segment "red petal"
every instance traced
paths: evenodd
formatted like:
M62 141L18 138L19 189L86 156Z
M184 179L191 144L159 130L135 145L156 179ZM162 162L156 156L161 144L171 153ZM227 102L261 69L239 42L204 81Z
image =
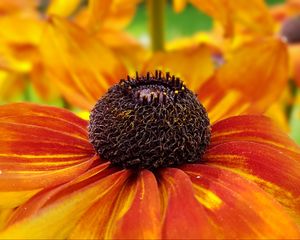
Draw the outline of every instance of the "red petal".
M42 191L37 194L26 203L18 208L14 213L14 214L10 219L8 225L10 225L29 217L31 217L38 213L40 210L48 205L50 205L58 200L67 196L79 190L83 189L89 185L107 176L113 172L111 170L107 170L108 166L108 163L105 163L93 168L81 175L69 182L57 187L55 187L52 189L46 189Z
M161 171L161 175L162 179L160 189L164 201L163 206L165 207L164 216L163 232L162 238L175 239L195 239L206 238L204 239L213 238L215 230L208 217L203 206L198 203L195 197L195 193L192 186L192 183L187 175L179 169L169 168Z
M109 198L102 199L92 206L81 219L81 220L72 234L71 238L82 239L80 238L99 239L156 239L160 238L161 229L160 226L160 200L155 176L151 172L144 170L137 176L133 176L124 184L123 189L119 189L119 192L115 192L113 196L108 196Z
M212 126L212 134L211 143L210 147L227 142L236 141L247 141L259 143L267 145L272 147L296 159L300 159L300 150L299 146L295 143L283 132L268 118L264 116L245 115L243 116L239 116L228 118L218 122Z
M93 157L95 153L92 146L88 141L86 128L88 123L72 113L62 109L51 107L47 107L31 104L11 104L0 107L0 130L3 137L0 141L0 165L1 169L0 182L0 189L12 191L35 189L59 184L68 181L86 170L97 157Z
M64 124L64 122L70 125L74 125L72 126L77 128L73 129L79 132L75 134L85 138L87 137L87 121L83 120L72 113L61 108L52 107L33 104L27 103L16 103L14 104L9 104L0 106L0 122L27 123L31 125L32 124L40 126L44 126L43 121L38 121L33 117L38 117L51 118L55 119L60 120L60 123L55 125L50 125L52 129L55 126L55 130L61 131L65 129L68 125ZM28 117L28 119L24 122L19 117Z
M239 141L235 141L217 145L208 150L205 154L203 160L209 164L230 170L261 186L264 190L272 195L284 206L285 206L294 217L299 219L300 213L300 163L299 161L287 156L281 151L267 145L253 142Z
M128 182L124 188L124 190L119 196L119 204L124 204L120 206L119 213L115 217L116 222L114 223L115 227L113 238L118 239L122 238L129 239L157 239L161 238L161 219L160 198L156 178L152 172L145 170L139 174L138 179L133 179L132 182ZM126 204L125 200L129 195L132 199L131 204ZM122 217L122 211L127 208L128 208L127 212Z
M195 191L195 195L198 201L204 206L209 219L216 227L215 234L217 238L234 239L242 239L246 238L259 239L257 238L267 239L300 238L300 233L298 227L279 204L271 197L255 184L250 182L236 174L224 169L202 164L196 164L192 165L186 165L182 168L190 175Z

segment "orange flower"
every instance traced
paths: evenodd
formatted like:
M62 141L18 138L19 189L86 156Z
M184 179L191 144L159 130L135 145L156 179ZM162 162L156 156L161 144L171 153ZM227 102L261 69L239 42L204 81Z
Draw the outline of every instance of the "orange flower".
M299 82L300 68L300 42L299 31L300 22L299 18L300 8L300 4L299 0L288 0L285 4L279 5L269 9L264 1L256 0L246 2L242 0L233 1L233 0L210 1L194 0L189 0L196 7L211 16L224 27L225 36L230 37L234 37L236 42L243 42L255 39L258 40L262 38L281 38L286 41L289 47L289 53L292 76ZM176 10L180 10L183 8L179 8Z
M136 69L140 62L140 58L144 51L142 47L134 40L121 30L132 17L135 9L136 0L132 0L129 5L123 6L122 1L98 1L90 0L87 10L86 8L77 16L76 21L72 22L67 19L54 15L48 18L42 40L39 46L39 50L41 54L41 58L44 68L42 74L52 81L66 99L72 104L88 110L91 106L90 102L95 102L99 95L103 94L111 84L116 82L122 76L126 75L129 70L133 68ZM57 51L63 54L58 58Z
M39 14L36 10L38 5L37 1L30 0L28 1L17 0L7 1L3 0L0 5L0 33L1 37L0 44L0 92L1 100L10 98L22 92L27 84L28 78L32 78L32 81L35 86L39 86L40 91L46 99L53 95L53 86L47 87L42 80L38 81L31 74L33 69L38 69L39 58L39 54L36 47L42 33L42 25Z
M217 118L244 113L264 112L269 106L280 94L288 79L287 52L286 45L278 39L268 38L263 40L247 42L229 52L226 56L226 62L216 69L216 63L213 56L218 57L219 50L215 46L204 44L187 44L179 48L173 48L164 52L156 52L141 68L143 73L157 69L173 72L181 78L189 88L198 93L200 98L207 106L208 110L212 113L211 118L214 122ZM123 64L116 60L113 53L102 46L93 38L85 34L81 28L61 18L53 17L49 24L41 50L47 71L47 75L56 82L62 93L70 103L84 109L90 110L99 97L103 95L109 86L117 81L127 71ZM57 51L68 54L62 54L60 58L57 58ZM237 102L244 107L238 109ZM224 105L216 108L216 103ZM105 65L101 64L103 60L107 61ZM261 91L256 91L259 84ZM208 95L215 91L215 96ZM220 55L221 59L225 57Z
M131 67L137 64L142 49L139 44L124 32L122 30L134 15L136 5L139 0L126 1L126 6L120 1L98 1L90 0L87 6L80 6L82 1L76 0L65 1L57 0L50 1L45 12L38 10L41 4L46 4L38 1L8 0L4 0L0 7L0 28L1 42L0 51L0 89L1 97L8 98L12 95L21 92L30 80L41 97L47 100L57 97L58 93L56 84L48 84L54 80L45 71L45 67L42 53L44 47L44 43L48 37L48 25L52 18L59 17L70 23L69 16L73 14L77 28L81 29L81 38L93 39L92 41L102 49L105 56L109 55L109 59L103 59L104 55L101 60L109 62L113 56L115 62ZM65 51L63 54L68 58L72 54ZM129 50L138 52L132 55L128 54ZM123 41L110 41L115 38ZM99 75L103 78L103 73L99 71ZM118 53L118 57L113 55ZM98 50L99 55L102 52Z
M201 159L193 163L149 170L136 168L123 169L119 166L114 166L97 155L88 138L87 127L88 123L67 110L51 107L23 103L0 106L0 128L2 136L0 147L0 168L1 209L2 229L0 238L73 238L80 239L103 238L154 239L163 238L300 238L300 232L298 224L300 210L299 200L300 190L300 165L299 160L300 148L275 126L268 118L257 115L243 115L220 120L212 125L210 144ZM168 81L161 85L132 85L131 82L121 82L119 87L126 86L125 96L118 106L122 105L126 95L135 92L130 101L135 101L136 106L144 108L143 119L150 119L145 108L152 106L156 107L157 115L164 104L176 104L175 95L180 94L176 99L184 98L187 90L174 90ZM129 110L116 115L116 121L130 117L134 117ZM136 149L132 154L143 150L151 159L152 148ZM120 126L122 134L135 126ZM105 111L117 112L112 102ZM181 150L166 157L171 159L181 154ZM140 141L145 135L142 128L141 135L135 137L136 141ZM96 129L112 119L106 119L96 125ZM152 94L158 99L156 103L149 99ZM200 129L196 127L187 130L195 133ZM178 135L179 139L173 139L175 146L183 136ZM146 135L145 143L149 144L150 135ZM165 89L169 91L164 99L162 93ZM179 129L175 123L169 130ZM113 136L119 131L114 131L107 135ZM182 150L190 149L187 144ZM180 121L179 114L174 120ZM122 159L127 156L119 155ZM139 118L133 122L138 123ZM156 133L160 136L161 131ZM184 161L189 159L178 159Z

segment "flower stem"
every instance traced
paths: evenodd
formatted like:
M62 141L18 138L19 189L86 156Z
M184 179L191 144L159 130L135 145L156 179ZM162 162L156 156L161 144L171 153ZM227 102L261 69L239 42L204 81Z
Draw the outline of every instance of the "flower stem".
M152 51L154 52L159 51L163 51L164 49L164 16L165 4L165 0L148 0L147 2L148 6L149 22L150 31L151 39L151 43Z

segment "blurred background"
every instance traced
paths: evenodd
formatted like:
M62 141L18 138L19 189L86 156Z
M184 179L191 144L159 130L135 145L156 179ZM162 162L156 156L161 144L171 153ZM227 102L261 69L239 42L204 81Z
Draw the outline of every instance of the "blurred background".
M46 14L49 9L50 0L37 1L15 0L1 0L0 5L0 42L1 45L0 50L0 104L5 104L11 102L26 101L62 107L72 110L78 113L84 112L80 107L71 104L63 95L55 94L49 98L37 91L38 80L32 81L30 79L39 79L43 78L43 66L36 64L39 60L33 58L39 58L38 54L33 57L31 56L37 53L32 48L31 39L35 33L30 33L25 42L18 43L19 37L27 34L28 28L33 26L21 20L29 16L51 22L46 16L41 17L41 14ZM214 23L213 19L194 6L188 3L179 11L174 11L174 1L167 1L165 7L164 14L165 21L164 23L165 39L172 47L172 42L176 42L176 44L184 44L184 40L191 38L201 32L210 32L214 30ZM300 114L299 89L291 78L287 90L283 89L282 92L287 92L279 101L284 103L274 106L269 114L273 118L278 121L282 128L289 133L291 137L300 143ZM124 31L136 40L145 49L151 49L151 38L149 34L149 16L147 8L147 4L143 1L134 1L139 2L135 9L134 15L128 23L124 24ZM61 15L67 15L67 19L72 19L81 9L87 7L88 1L79 1L71 1L78 5L73 10L71 15L66 9L61 9L58 3L56 7ZM35 74L31 75L26 72L28 62L24 61L27 57L35 61ZM266 0L266 3L270 9L275 8L286 2L283 0ZM16 62L17 68L7 65L7 57L14 64L17 58L17 61L22 60L22 62ZM46 85L52 85L53 84L48 78ZM59 60L61 52L57 52L57 57ZM32 7L36 12L32 13ZM11 53L14 56L10 59ZM65 8L63 3L61 8ZM15 85L12 87L12 81ZM46 86L40 86L41 89Z
M166 40L169 41L178 38L191 36L197 32L208 31L212 29L213 23L212 19L207 15L194 7L193 5L189 4L182 11L178 13L175 12L172 6L172 1L168 1L166 8ZM133 20L129 25L126 30L139 39L144 42L149 43L149 38L147 30L148 26L146 4L141 2L138 7L136 14ZM279 4L284 3L284 0L266 0L266 2L269 6L273 6Z

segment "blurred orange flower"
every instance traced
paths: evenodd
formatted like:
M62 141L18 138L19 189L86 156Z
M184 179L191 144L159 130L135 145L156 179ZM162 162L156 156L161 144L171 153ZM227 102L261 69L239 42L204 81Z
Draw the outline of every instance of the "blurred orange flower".
M136 5L139 0L133 0L125 6L122 1L117 0L113 1L98 1L90 0L86 8L79 0L66 1L56 0L51 1L48 6L43 6L44 1L34 1L6 0L0 7L1 14L0 19L0 28L1 43L0 52L0 72L1 96L5 98L13 94L23 90L27 81L32 81L38 92L41 97L47 99L52 98L58 95L57 87L45 71L45 67L43 57L44 46L50 30L48 30L52 18L60 17L71 24L70 15L73 19L79 29L81 25L81 38L92 39L105 53L109 52L110 60L113 55L116 63L118 60L120 66L123 62L129 67L136 65L143 49L135 40L123 32L122 30L134 15ZM45 14L37 9L42 6L47 8ZM65 51L64 54L71 58L72 53ZM71 39L70 35L68 40L75 42L82 39ZM138 50L136 54L127 54L131 51ZM121 41L110 41L114 38L123 40ZM60 49L61 52L67 49ZM102 52L98 50L98 55ZM118 53L118 57L113 54ZM107 61L102 57L102 61ZM99 70L99 75L103 74ZM87 50L82 48L83 51Z
M300 10L300 0L288 0L283 4L269 8L263 0L254 0L250 2L246 2L242 0L235 1L231 0L213 1L189 0L192 4L212 17L224 27L224 32L226 37L234 37L236 43L243 42L255 39L258 40L262 38L279 38L286 42L289 48L290 65L292 76L299 83L300 67L300 34L299 36L300 22L299 18ZM259 55L263 53L256 53Z
M237 102L244 106L242 113L253 113L264 112L269 106L280 94L288 79L287 47L279 38L269 38L245 42L224 53L218 47L211 44L190 42L170 48L163 52L153 53L150 58L144 57L143 64L140 69L143 73L157 69L173 72L181 78L189 88L198 93L201 100L206 103L209 110L215 109L217 100L222 99L223 110L212 112L212 120L216 119L220 116L230 116L241 113L241 109L235 107ZM61 18L53 17L49 23L48 30L41 49L47 72L60 88L62 93L73 105L90 110L94 103L107 89L109 85L117 81L128 68L115 59L114 55L102 46L94 39L83 33L81 28ZM57 58L57 51L62 51L61 57ZM105 61L101 58L106 59L105 65L98 63ZM214 92L214 97L208 95ZM258 91L257 86L260 86Z
M26 82L30 77L34 84L40 84L43 91L43 87L45 87L42 81L36 82L33 76L29 76L35 66L39 61L39 54L36 47L39 41L42 31L42 26L39 14L36 10L37 6L38 6L37 1L25 1L15 0L9 1L3 0L0 5L0 72L0 93L1 98L9 98L15 94L20 93L25 88ZM49 95L47 90L46 92L42 91L45 95L46 99Z
M159 169L155 171L131 169L123 169L112 166L98 156L88 140L87 131L88 122L64 109L22 103L0 106L0 129L3 137L0 146L0 196L2 227L0 238L73 238L80 239L103 238L108 239L117 238L142 239L160 238L300 238L298 222L300 211L299 199L300 189L300 166L299 161L300 149L267 118L262 116L246 115L222 119L212 125L211 142L201 161L176 167ZM243 108L242 104L236 103L236 107ZM220 106L219 111L225 111Z

